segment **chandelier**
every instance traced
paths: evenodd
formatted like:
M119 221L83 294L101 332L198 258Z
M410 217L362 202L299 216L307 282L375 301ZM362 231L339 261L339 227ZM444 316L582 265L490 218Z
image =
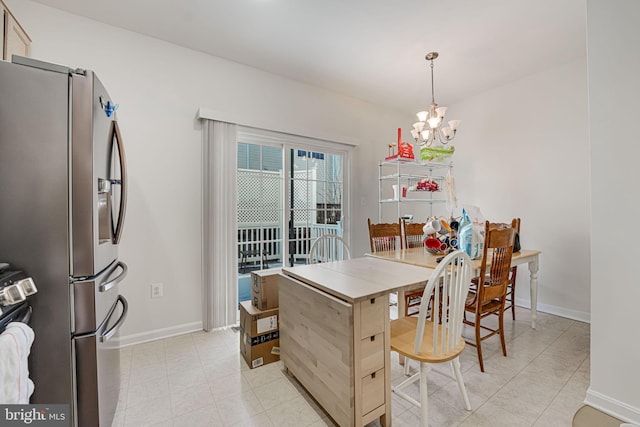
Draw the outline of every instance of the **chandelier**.
M440 107L435 103L434 92L434 83L433 72L434 66L433 62L438 56L438 52L431 52L426 55L426 60L430 61L431 75L431 87L432 101L429 107L428 111L421 111L417 113L419 121L413 124L413 128L411 131L412 136L419 145L431 146L435 140L444 145L455 138L456 132L461 120L451 120L447 122L448 126L443 126L444 118L448 107Z

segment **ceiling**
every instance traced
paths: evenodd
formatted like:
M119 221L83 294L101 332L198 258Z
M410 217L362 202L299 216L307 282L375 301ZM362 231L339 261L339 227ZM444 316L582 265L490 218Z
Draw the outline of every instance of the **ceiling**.
M426 53L437 50L441 56L435 61L435 100L442 105L449 105L461 99L586 55L586 8L584 0L451 0L444 2L433 0L122 0L97 1L76 0L34 0L39 3L170 42L373 103L412 113L425 108L430 102L430 77Z

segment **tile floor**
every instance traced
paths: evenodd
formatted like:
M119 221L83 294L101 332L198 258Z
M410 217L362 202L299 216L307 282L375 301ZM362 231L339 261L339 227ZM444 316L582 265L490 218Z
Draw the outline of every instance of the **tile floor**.
M232 328L208 333L199 332L129 347L122 349L122 383L119 403L113 427L160 426L164 427L231 426L277 427L334 426L332 422L294 379L283 372L282 362L273 363L253 370L249 369L239 353L239 335ZM484 342L485 373L480 372L474 347L467 346L461 357L462 370L473 410L466 411L455 382L443 374L450 372L447 364L434 366L429 378L430 426L513 426L570 427L576 411L581 407L589 382L589 324L538 312L537 329L530 329L530 311L517 308L517 321L505 320L508 357L502 357L498 336ZM396 396L392 397L392 423L394 427L419 426L419 410ZM403 371L397 362L397 354L392 353L392 381L395 385L403 379ZM367 427L379 426L377 419ZM417 383L413 392L418 396Z

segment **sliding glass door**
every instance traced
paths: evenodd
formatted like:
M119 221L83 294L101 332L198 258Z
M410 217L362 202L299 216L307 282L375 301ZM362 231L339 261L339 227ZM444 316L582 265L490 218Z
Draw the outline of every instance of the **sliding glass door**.
M289 243L289 258L286 264L290 266L306 262L310 247L317 238L324 234L336 234L342 236L343 200L344 191L343 176L343 156L322 152L291 148L288 153L290 164L289 172L288 199L289 204L287 224Z
M304 264L313 241L321 235L329 233L343 235L347 192L345 168L348 152L323 141L313 144L309 139L271 133L267 135L239 132L237 148L238 152L237 177L238 190L237 215L239 292L239 301L250 299L250 272L263 269Z

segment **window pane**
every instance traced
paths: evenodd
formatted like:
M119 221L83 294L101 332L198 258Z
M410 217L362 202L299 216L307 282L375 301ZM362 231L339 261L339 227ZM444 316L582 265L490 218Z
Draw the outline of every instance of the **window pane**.
M327 168L327 181L342 182L343 180L343 166L342 168L343 161L342 156L330 154L327 155L326 169Z
M293 195L289 194L288 196L291 198L290 203L291 208L296 209L308 209L312 202L311 197L310 185L309 181L302 179L298 179L298 175L296 172L296 179L291 180L291 187L293 190Z
M282 149L277 147L263 146L262 149L262 170L265 171L282 172Z

